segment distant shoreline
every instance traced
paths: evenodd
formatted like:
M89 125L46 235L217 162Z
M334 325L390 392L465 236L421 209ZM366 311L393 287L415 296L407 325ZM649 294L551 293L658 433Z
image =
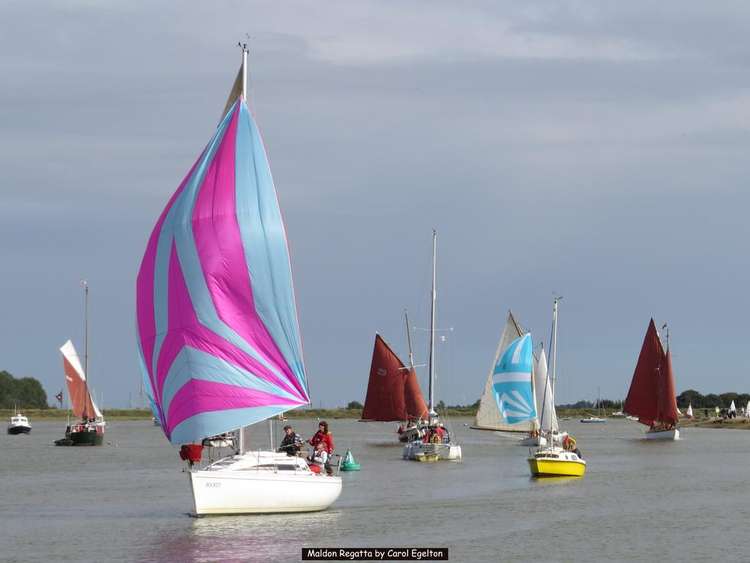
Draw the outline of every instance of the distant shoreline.
M353 419L357 420L361 418L361 411L357 409L336 408L332 409L300 409L289 411L284 415L288 420ZM685 428L695 427L717 429L739 429L750 430L750 419L746 418L725 419L717 418L696 418L692 419L682 418L679 426ZM107 409L103 411L106 420L115 421L124 421L151 420L153 416L149 409ZM47 409L22 409L22 413L32 421L37 420L65 420L69 417L74 418L67 410L55 408ZM589 416L598 416L596 410L560 408L556 411L559 419L568 418L577 419ZM472 407L464 408L449 408L440 414L447 417L475 417L476 409ZM15 412L11 409L0 409L0 416L7 421ZM615 420L622 417L612 417L610 412L601 412L602 417Z

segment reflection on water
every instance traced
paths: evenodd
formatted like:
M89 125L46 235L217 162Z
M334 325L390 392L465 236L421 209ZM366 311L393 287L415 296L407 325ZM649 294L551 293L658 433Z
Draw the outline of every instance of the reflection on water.
M141 561L184 561L197 563L219 561L276 561L286 558L299 559L302 545L318 545L322 540L321 531L335 527L341 516L337 511L327 511L316 513L273 515L222 516L210 516L198 518L189 517L183 530L161 540L145 554Z
M574 434L587 459L586 477L530 479L527 450L490 433L470 430L456 421L451 432L463 446L464 462L423 464L403 461L391 426L336 420L330 423L339 453L351 448L363 470L342 475L344 490L332 509L321 513L191 518L185 514L192 508L189 482L176 451L150 422L112 422L107 435L120 447L56 448L50 445L60 435L60 422L38 422L31 434L20 439L0 434L3 510L14 517L4 519L0 531L0 559L14 561L239 561L300 561L301 547L362 547L423 545L450 548L450 561L547 560L653 560L655 556L670 560L717 559L731 546L745 545L750 509L747 462L750 451L750 431L686 429L679 443L644 440L641 424L613 420L604 425L587 425L572 421L564 428ZM251 431L251 447L268 444L268 429ZM311 435L318 425L313 421L295 421L295 428L304 436ZM544 530L545 541L528 541Z
M539 477L531 476L530 480L534 485L538 486L553 485L558 486L564 484L569 484L574 483L583 479L585 477L577 476L557 476Z

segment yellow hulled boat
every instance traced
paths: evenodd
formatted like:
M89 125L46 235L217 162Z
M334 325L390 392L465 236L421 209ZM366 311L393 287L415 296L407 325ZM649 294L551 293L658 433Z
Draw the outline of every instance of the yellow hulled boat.
M586 462L582 459L574 452L557 447L539 449L533 456L528 458L528 461L532 476L537 477L573 476L580 477L584 476L586 468Z

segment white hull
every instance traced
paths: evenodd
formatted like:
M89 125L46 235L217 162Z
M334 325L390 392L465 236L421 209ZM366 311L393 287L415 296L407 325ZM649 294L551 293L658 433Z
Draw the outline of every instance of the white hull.
M606 423L606 419L598 417L589 417L584 419L580 419L581 424L582 423Z
M540 435L535 437L529 436L519 441L519 445L523 446L532 447L558 446L562 444L564 438L568 436L568 432L564 431L562 432L554 431L551 435L552 442L550 445L549 440L550 434L546 432L546 436Z
M312 473L303 459L273 452L248 452L244 454L223 459L201 470L191 470L189 474L194 502L195 515L305 512L325 510L341 495L342 482L340 477Z
M547 441L545 437L541 436L527 436L527 437L519 441L517 445L532 447L542 447L547 445Z
M678 429L674 428L675 429L656 431L647 431L645 435L646 439L653 440L680 440L680 433Z
M12 416L9 424L7 428L7 434L25 434L31 432L31 426L28 420L28 418L20 414L15 414L17 415Z
M412 460L419 460L424 456L437 456L437 460L460 461L462 457L461 445L451 444L440 444L424 443L420 441L414 441L405 445L403 449L403 459Z

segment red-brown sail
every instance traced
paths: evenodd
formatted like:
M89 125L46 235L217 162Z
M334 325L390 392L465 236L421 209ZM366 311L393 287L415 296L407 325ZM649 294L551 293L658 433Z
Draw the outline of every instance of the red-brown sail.
M672 370L671 353L668 348L666 354L664 364L664 369L660 370L660 379L656 421L674 425L678 423L678 413L673 373Z
M649 426L653 426L658 423L675 425L678 420L674 380L671 362L671 355L669 351L665 353L658 335L653 319L651 319L642 347L625 404L623 409L627 414L638 417L640 422Z
M637 416L641 423L652 426L658 417L658 405L660 373L664 359L664 351L658 336L653 319L651 319L643 343L623 411L632 416Z
M376 334L367 393L362 416L362 420L385 421L403 421L413 418L426 418L428 413L414 370L406 368L398 357L381 337Z

